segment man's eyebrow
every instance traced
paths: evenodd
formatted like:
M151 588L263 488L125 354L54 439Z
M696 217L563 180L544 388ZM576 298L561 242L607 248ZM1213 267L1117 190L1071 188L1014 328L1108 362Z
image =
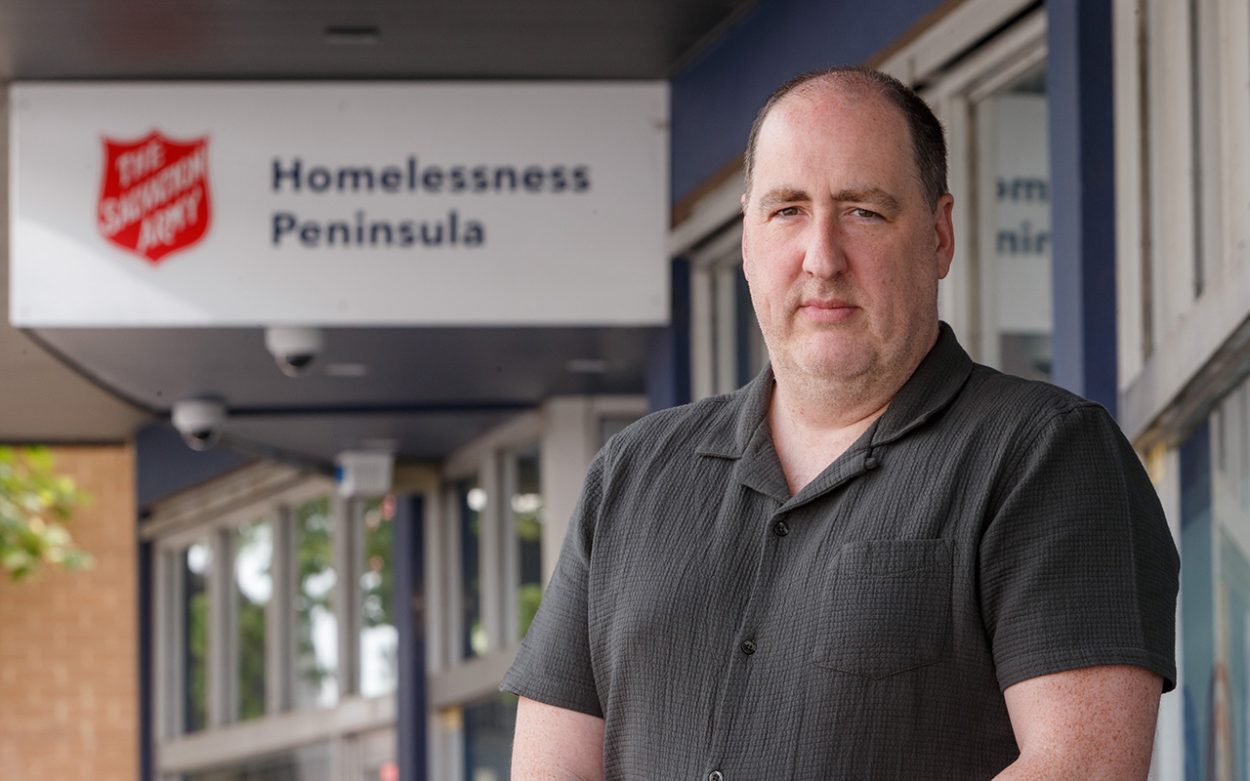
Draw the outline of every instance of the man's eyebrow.
M762 210L769 210L784 203L805 202L810 201L810 197L807 192L796 188L783 187L771 190L761 196L758 207Z
M900 203L893 195L877 187L868 187L864 188L848 188L834 194L833 199L838 202L863 202L875 204L888 211L900 211Z

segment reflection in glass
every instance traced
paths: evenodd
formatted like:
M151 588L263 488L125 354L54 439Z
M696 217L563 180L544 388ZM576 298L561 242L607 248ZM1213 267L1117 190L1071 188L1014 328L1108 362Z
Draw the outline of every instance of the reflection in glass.
M515 482L509 504L512 513L519 551L518 609L520 632L517 639L523 638L533 620L542 597L542 556L543 512L544 506L542 494L539 450L536 446L513 454L513 472Z
M271 524L263 521L257 521L239 526L234 536L234 588L237 649L236 669L238 690L237 719L244 720L259 717L265 713L266 683L265 657L266 637L266 608L272 596L273 586L271 569L273 549Z
M1250 379L1221 399L1209 417L1199 422L1179 446L1181 590L1181 691L1184 701L1186 778L1250 778L1250 670Z
M1005 89L976 103L977 253L982 303L981 328L984 334L978 358L1011 374L1045 380L1051 377L1053 320L1051 288L1051 223L1048 139L1048 103L1045 70L1040 68Z
M395 760L386 760L380 764L367 767L363 773L363 781L399 781L400 775L398 764Z
M476 480L465 480L457 483L456 494L459 517L462 629L463 657L468 658L480 656L486 651L487 639L481 613L480 542L482 514L487 502L486 492L477 485Z
M331 781L331 757L328 745L320 744L299 749L295 751L254 759L224 767L182 775L183 781Z
M333 518L329 496L322 496L299 505L295 511L296 583L295 606L295 706L301 708L331 706L338 700L337 672L337 622L332 606L332 594L337 579L333 564L332 534Z
M375 696L394 691L397 679L397 661L398 637L393 614L394 580L393 553L395 497L389 496L382 499L369 500L362 511L364 563L360 578L360 590L362 602L362 623L360 639L360 669L361 693L366 696Z
M507 693L501 693L489 699L464 707L463 712L466 781L505 781L509 778L510 756L516 717L517 696Z
M198 542L189 546L182 555L183 599L182 611L183 619L183 667L185 676L184 731L189 733L203 729L207 722L208 602L208 575L212 565L212 552L207 542Z

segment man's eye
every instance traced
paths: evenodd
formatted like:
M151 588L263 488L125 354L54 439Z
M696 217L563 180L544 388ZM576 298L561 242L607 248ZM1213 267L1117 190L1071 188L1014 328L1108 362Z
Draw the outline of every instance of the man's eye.
M798 207L790 206L786 207L783 207L774 212L774 216L787 217L797 216L799 213Z
M881 215L868 209L860 208L856 208L852 210L852 214L857 217L864 219L875 220L883 219Z

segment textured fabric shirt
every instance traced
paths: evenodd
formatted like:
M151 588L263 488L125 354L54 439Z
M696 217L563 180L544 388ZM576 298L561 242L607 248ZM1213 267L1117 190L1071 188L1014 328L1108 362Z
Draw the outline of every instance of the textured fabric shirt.
M608 779L988 779L1019 756L1001 690L1027 678L1097 664L1146 666L1174 687L1174 615L1179 561L1159 503L1134 452L1103 408L1050 385L1022 380L973 363L944 324L937 344L871 428L809 484L791 496L772 443L766 416L774 380L767 370L741 391L650 415L613 438L594 460L545 599L502 688L522 696L605 718L604 761Z

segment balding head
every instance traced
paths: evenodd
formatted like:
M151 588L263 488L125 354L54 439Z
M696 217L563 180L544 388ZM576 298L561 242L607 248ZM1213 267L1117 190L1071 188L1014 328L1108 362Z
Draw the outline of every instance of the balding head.
M797 76L785 83L772 94L757 114L750 132L744 159L745 188L748 196L751 190L753 169L760 130L774 107L789 96L826 90L873 99L883 99L901 113L909 130L913 154L915 173L927 200L932 208L947 191L946 172L946 149L942 127L928 106L915 92L892 77L874 70L852 66L840 66Z

